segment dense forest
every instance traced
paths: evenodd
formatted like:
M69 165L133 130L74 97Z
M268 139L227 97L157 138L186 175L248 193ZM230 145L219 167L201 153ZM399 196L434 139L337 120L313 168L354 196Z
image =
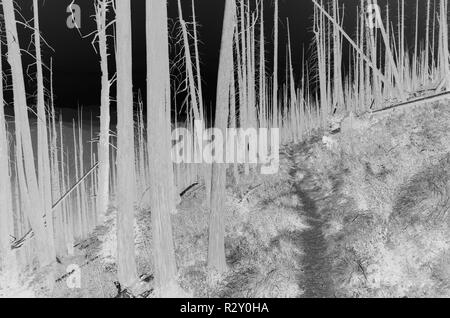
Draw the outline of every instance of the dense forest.
M224 0L219 59L214 101L205 98L200 45L202 36L196 16L196 1L176 1L178 15L175 21L168 16L167 0L145 1L145 38L146 58L146 92L137 91L133 84L133 37L131 0L94 0L96 31L79 35L93 44L101 71L99 101L94 110L81 106L69 116L55 102L51 49L39 27L44 1L0 0L0 99L3 103L0 109L0 296L77 297L311 297L430 296L447 295L450 277L444 266L450 250L446 216L449 208L448 137L450 86L448 0L390 1L384 8L374 0L355 1L357 16L345 16L345 6L338 0L312 0L311 32L313 39L302 51L301 73L294 72L293 49L289 20L279 14L279 0ZM68 19L77 33L78 6L74 0L68 8ZM33 16L22 16L22 2L32 5ZM354 29L349 29L345 19L354 19ZM419 30L419 19L425 20L425 30ZM273 12L269 29L266 11ZM281 37L279 27L285 28L287 37ZM405 9L416 14L406 18Z

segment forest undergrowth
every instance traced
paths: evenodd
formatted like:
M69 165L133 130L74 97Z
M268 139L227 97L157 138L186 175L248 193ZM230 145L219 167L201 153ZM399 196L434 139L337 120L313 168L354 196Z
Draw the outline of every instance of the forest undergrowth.
M237 179L229 172L226 201L226 229L225 242L228 271L220 277L212 277L207 269L208 223L209 215L205 200L204 186L199 184L185 192L175 214L171 215L180 289L179 296L202 297L430 297L449 295L450 277L447 266L450 255L449 211L450 207L450 111L445 103L434 103L406 111L398 110L385 114L357 117L350 114L341 123L340 133L324 136L323 132L316 132L305 142L283 146L280 158L280 171L277 175L261 176L253 168L248 176L242 170ZM111 207L104 224L96 229L90 238L77 245L75 256L58 260L55 283L40 278L49 275L35 275L21 295L80 297L118 297L116 258L116 209ZM152 261L151 212L141 207L136 209L135 236L138 270L142 280L135 296L154 297L152 283ZM67 267L75 264L81 268L81 289L67 288Z
M328 254L333 261L333 284L337 297L447 297L449 293L450 275L448 269L450 233L449 228L450 191L450 110L447 103L436 103L423 106L357 118L351 115L344 119L339 134L324 137L322 142L315 142L303 156L309 168L318 180L324 197L317 202L321 214L325 221L324 234L328 244Z
M183 297L297 297L302 295L303 291L300 287L302 247L298 239L299 235L307 226L297 208L298 199L293 193L293 188L289 173L289 160L283 155L280 174L273 176L261 176L253 168L248 176L241 171L238 184L230 174L226 199L226 231L225 242L228 271L219 277L208 274L207 263L208 229L209 214L205 202L206 194L202 185L195 186L184 194L175 214L171 216L172 222L176 257L179 270L178 281L181 288L173 295ZM91 237L77 247L77 256L62 260L59 273L60 277L52 296L65 297L119 297L117 287L113 284L117 279L116 252L117 251L115 209L111 208L107 216L105 225L97 228ZM152 259L151 212L139 207L136 211L135 234L136 255L139 274L148 279L138 289L144 293L133 295L139 297L154 297L152 277L153 269ZM71 289L67 287L66 267L73 263L81 267L81 289Z

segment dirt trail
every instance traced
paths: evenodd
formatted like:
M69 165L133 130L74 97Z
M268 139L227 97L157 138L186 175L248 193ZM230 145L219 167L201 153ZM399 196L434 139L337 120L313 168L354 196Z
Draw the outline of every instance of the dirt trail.
M304 254L301 261L303 266L303 275L301 275L300 286L304 291L303 298L329 298L334 297L333 286L331 276L332 265L327 252L327 244L322 229L324 225L324 221L321 216L318 204L318 200L320 200L320 186L314 178L310 171L295 159L296 152L298 155L298 148L297 151L292 150L289 154L291 165L289 174L293 182L294 195L298 196L298 202L297 207L300 214L306 218L309 228L301 232L299 240Z

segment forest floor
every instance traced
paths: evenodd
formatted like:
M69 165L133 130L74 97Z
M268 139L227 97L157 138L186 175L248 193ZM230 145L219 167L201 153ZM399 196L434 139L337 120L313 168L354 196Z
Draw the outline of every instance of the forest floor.
M318 202L322 199L321 186L314 177L312 172L304 165L302 155L308 148L308 144L304 143L293 147L288 151L288 157L290 160L290 176L293 183L293 195L298 197L297 206L300 215L305 216L309 228L304 230L299 233L298 242L304 252L301 262L303 266L303 274L300 280L300 285L304 287L304 292L303 296L307 298L328 298L334 296L331 275L332 262L327 252L327 243L324 236L323 229L325 221L319 208Z
M318 252L319 257L327 256L331 263L324 261L322 266L326 267L323 271L319 268L317 272L328 272L329 276L314 278L315 283L329 284L335 297L450 297L450 273L448 265L450 258L450 111L448 102L431 104L360 117L350 116L343 121L339 134L324 137L321 142L309 142L307 148L302 147L303 151L294 151L306 167L305 181L315 180L311 185L319 190L305 193L313 199L310 211L318 210L322 232L311 233L311 236L319 235L316 240L320 242L324 239L326 251ZM325 290L318 285L314 291L321 293Z
M225 211L226 219L226 257L229 271L222 277L211 279L206 268L208 240L208 210L206 206L204 186L195 187L183 195L177 214L172 216L172 222L180 285L187 296L196 297L421 297L450 296L450 213L450 109L447 104L437 103L411 109L399 110L370 117L345 119L338 134L324 137L319 131L300 144L285 145L281 150L279 174L264 177L254 170L248 175L240 173L237 181L230 172ZM29 283L36 296L61 297L117 297L115 254L115 209L111 208L105 225L96 229L91 237L77 246L75 256L61 260L55 269L58 280L53 286L39 276ZM139 206L136 210L136 256L139 272L145 279L148 292L141 296L152 297L152 242L149 210ZM67 288L67 271L73 263L81 267L81 289Z
M208 240L208 210L205 204L206 195L203 186L195 187L183 195L182 202L177 206L178 213L172 216L174 242L179 273L179 284L189 297L297 297L303 294L300 281L304 280L302 269L302 231L308 228L306 218L299 211L299 199L290 176L290 159L283 155L281 173L275 176L261 176L252 169L251 175L239 174L239 183L231 183L227 186L226 215L226 255L229 271L221 277L210 277L206 267ZM115 209L111 209L105 226L98 228L90 239L78 246L76 256L62 260L58 276L63 277L67 267L74 263L82 268L81 289L68 289L66 278L59 280L51 296L56 297L114 297L119 296L113 282L117 280L116 271ZM139 274L150 276L152 272L152 256L151 221L150 212L146 209L139 209L136 213L136 250ZM151 281L148 289L152 290Z

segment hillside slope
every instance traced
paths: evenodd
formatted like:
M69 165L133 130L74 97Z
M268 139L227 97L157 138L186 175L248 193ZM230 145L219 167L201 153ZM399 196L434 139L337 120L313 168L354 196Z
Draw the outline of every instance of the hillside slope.
M299 155L299 160L304 160L315 176L322 198L318 204L320 213L325 223L324 231L328 246L328 254L333 260L333 278L337 297L430 297L450 295L450 272L448 268L450 257L450 229L449 225L450 193L450 109L448 104L437 103L429 105L392 111L375 116L362 118L347 117L342 123L340 134L325 137L322 142L317 142Z

